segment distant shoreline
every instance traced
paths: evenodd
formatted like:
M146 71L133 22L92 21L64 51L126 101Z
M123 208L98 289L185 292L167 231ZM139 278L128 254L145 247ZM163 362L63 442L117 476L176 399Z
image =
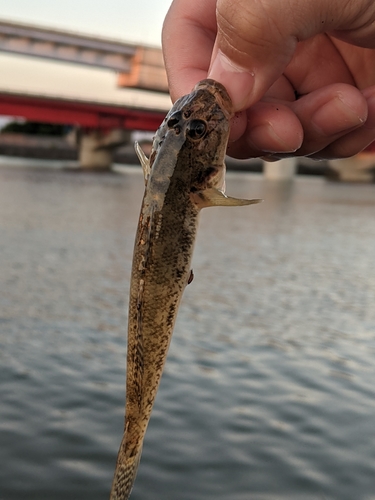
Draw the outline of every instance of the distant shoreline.
M0 134L0 155L25 158L76 161L78 160L78 147L69 142L65 137L45 136L36 136L23 134L9 133ZM228 170L255 172L262 172L263 167L263 163L261 159L238 160L227 157L226 163ZM305 158L300 158L298 164L298 174L305 175L325 175L327 168L327 162L318 162ZM132 144L117 148L114 154L114 163L127 164L137 164L139 163Z

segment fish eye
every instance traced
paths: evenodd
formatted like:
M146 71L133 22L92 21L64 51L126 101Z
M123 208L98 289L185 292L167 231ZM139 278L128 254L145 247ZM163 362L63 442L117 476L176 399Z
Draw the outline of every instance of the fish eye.
M204 121L200 120L192 120L189 125L188 134L191 139L196 140L197 140L203 137L206 132L207 128L206 124Z

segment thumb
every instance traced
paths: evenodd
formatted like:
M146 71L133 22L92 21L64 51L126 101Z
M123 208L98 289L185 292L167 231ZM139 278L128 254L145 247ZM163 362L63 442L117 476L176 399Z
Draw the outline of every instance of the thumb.
M217 34L208 77L217 80L226 87L232 99L236 111L242 110L257 102L281 75L293 57L298 41L302 41L320 33L327 32L348 42L368 47L375 45L375 2L371 0L357 0L353 2L345 2L345 9L342 0L291 0L284 2L277 0L218 0L216 8Z

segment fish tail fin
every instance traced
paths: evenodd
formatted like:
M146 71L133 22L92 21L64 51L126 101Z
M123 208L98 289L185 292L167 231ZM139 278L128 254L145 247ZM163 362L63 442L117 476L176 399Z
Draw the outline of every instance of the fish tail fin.
M111 489L110 500L127 500L131 493L136 476L142 452L142 447L140 447L134 456L126 457L122 451L124 448L124 438L121 444L117 460L116 468Z

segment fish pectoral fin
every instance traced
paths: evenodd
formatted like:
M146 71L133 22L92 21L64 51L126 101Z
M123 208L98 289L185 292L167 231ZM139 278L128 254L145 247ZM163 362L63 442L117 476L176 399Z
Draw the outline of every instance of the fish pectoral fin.
M147 184L147 181L150 174L150 162L149 160L142 149L137 141L136 141L134 145L136 153L138 157L142 167L143 171L145 184Z
M202 191L198 191L192 194L193 200L197 204L199 208L214 206L242 206L259 203L263 201L262 199L254 199L250 200L244 199L239 199L227 196L221 191L215 188L210 188Z

